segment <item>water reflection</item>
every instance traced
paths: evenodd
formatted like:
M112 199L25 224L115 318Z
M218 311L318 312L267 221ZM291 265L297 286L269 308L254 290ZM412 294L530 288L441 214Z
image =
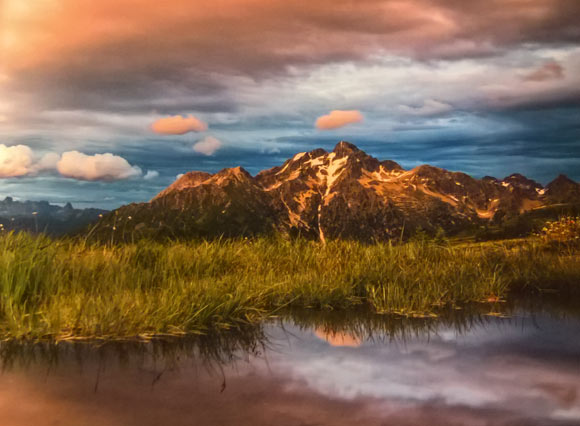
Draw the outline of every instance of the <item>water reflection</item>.
M331 330L328 330L321 327L314 330L314 334L319 338L327 342L332 346L339 347L359 347L363 342L360 338L347 332L343 332Z
M509 318L488 317L489 306L473 312L451 311L436 321L426 319L404 320L361 312L355 314L299 312L260 327L229 335L145 343L130 342L95 346L84 344L36 345L2 344L0 353L4 367L0 389L0 424L7 425L274 425L423 425L580 425L580 320L567 309L551 310L544 306L533 314L523 312L521 306L505 306L501 309Z

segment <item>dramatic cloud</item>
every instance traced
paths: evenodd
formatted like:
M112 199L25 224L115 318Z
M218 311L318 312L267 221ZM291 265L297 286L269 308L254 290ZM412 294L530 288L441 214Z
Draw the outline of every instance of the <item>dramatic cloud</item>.
M207 124L192 115L188 116L177 116L162 118L154 122L151 127L154 132L165 135L181 135L192 132L201 132L207 130Z
M542 81L556 79L562 79L564 76L564 69L561 64L557 62L552 60L545 63L539 68L524 77L524 80L531 81Z
M331 130L343 127L349 124L361 122L363 121L363 116L359 111L353 110L349 110L345 111L341 110L332 110L329 114L319 117L316 121L315 125L318 129L323 130Z
M128 161L121 157L108 153L102 154L88 155L75 151L70 151L62 154L61 158L57 164L57 170L63 176L76 179L92 181L99 180L110 181L126 179L141 176L142 172L140 168L136 166L131 166Z
M282 1L262 0L225 0L198 8L187 0L172 0L170 11L163 3L134 0L29 0L24 8L22 0L4 0L3 30L5 66L11 93L33 97L31 104L41 108L128 111L158 111L173 115L184 110L231 111L240 106L225 77L261 80L287 74L291 70L333 63L371 61L383 54L404 56L421 60L474 58L499 54L510 48L532 44L537 47L579 42L580 38L577 22L580 6L577 0L538 0L532 1L474 0L467 2L448 0L360 0L355 3L349 0Z
M32 172L33 160L33 151L27 146L21 145L11 146L9 147L3 144L0 144L0 177L3 178L24 176Z
M453 110L453 107L450 105L433 99L429 99L424 101L423 105L418 107L413 107L405 105L401 105L398 109L405 114L423 117L435 116L444 114Z
M216 151L220 149L222 145L221 141L214 137L209 136L199 141L193 145L193 150L196 152L201 153L207 156L213 155Z

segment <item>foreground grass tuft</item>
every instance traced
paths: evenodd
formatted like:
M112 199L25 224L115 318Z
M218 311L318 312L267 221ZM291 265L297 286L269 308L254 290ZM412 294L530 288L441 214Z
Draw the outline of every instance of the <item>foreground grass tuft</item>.
M320 309L344 309L359 305L367 305L376 312L412 316L422 316L435 313L441 307L477 302L502 300L511 292L542 289L576 292L580 286L580 258L576 249L548 245L538 240L453 246L421 242L398 245L384 244L366 245L354 242L331 242L325 245L307 241L288 241L280 239L230 240L165 244L144 241L120 246L94 245L75 240L52 240L46 237L33 237L22 233L0 236L0 337L50 339L151 337L157 335L202 334L256 323L285 307L300 307Z

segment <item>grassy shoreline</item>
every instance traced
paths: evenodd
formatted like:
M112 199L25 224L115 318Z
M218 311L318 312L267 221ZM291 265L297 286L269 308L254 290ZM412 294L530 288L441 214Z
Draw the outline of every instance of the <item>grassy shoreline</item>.
M434 315L441 307L458 306L473 302L495 302L515 291L531 292L540 289L580 294L580 250L553 246L534 239L517 241L454 245L414 242L399 245L383 244L366 245L354 242L335 241L324 245L304 240L288 241L282 239L230 240L163 244L146 241L114 246L91 244L78 240L54 240L41 236L35 237L23 233L3 235L0 239L0 339L46 339L63 340L101 338L107 339L146 338L165 335L205 334L257 323L286 307L322 309L346 309L364 305L377 312L411 317Z

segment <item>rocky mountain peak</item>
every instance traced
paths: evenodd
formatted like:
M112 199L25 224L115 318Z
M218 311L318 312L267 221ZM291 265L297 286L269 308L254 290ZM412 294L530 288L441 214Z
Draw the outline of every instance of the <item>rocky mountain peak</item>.
M543 188L541 184L518 173L515 173L505 178L502 182L512 184L520 187L524 189L541 189Z
M569 202L572 200L580 200L580 185L565 175L561 174L546 186L545 192L548 199L553 203L564 203Z
M493 183L498 182L498 179L492 176L486 175L481 180L485 182L491 182Z
M273 231L319 239L351 238L368 241L400 238L403 233L410 234L420 228L432 233L440 227L450 234L469 228L477 228L492 220L500 220L557 203L580 202L580 185L561 175L544 190L538 183L519 174L513 174L502 180L489 177L476 179L466 174L426 165L406 171L396 162L389 160L380 161L348 142L340 141L331 152L320 149L297 153L281 165L261 172L254 177L241 167L224 169L213 175L201 172L191 172L184 175L156 197L155 202L134 205L126 213L134 218L129 225L143 223L143 235L251 235Z
M325 155L329 153L325 150L321 148L318 148L309 152L308 153L311 159L312 158L317 158Z
M335 153L337 158L340 158L354 154L362 152L360 149L353 144L346 141L340 141L334 148L332 152Z
M168 187L152 199L152 201L156 200L163 197L172 192L176 191L180 191L188 188L192 188L197 186L201 184L213 176L209 173L197 171L191 171L186 173L181 176L174 182Z
M227 168L223 169L214 175L209 179L207 181L208 184L214 184L219 186L233 183L236 184L240 184L253 183L254 179L249 172L242 167L238 166L233 168Z
M237 166L237 167L223 169L214 175L214 177L229 176L244 178L248 178L251 179L252 177L250 173L242 167L241 166Z
M574 186L579 185L565 174L561 174L546 186L548 189L557 187L562 186Z
M392 171L403 171L403 168L396 162L392 160L384 160L380 162L380 164L385 170Z

